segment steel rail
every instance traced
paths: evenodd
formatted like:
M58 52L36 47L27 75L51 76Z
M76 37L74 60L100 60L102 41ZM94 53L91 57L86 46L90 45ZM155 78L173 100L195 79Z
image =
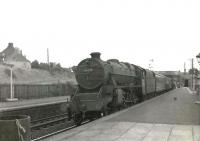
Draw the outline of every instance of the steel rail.
M52 136L63 132L67 131L76 127L78 127L76 125L72 125L72 126L65 128L61 130L59 130L55 132L42 136L31 140L32 141L38 141ZM81 126L91 121L87 120L85 121L81 124Z

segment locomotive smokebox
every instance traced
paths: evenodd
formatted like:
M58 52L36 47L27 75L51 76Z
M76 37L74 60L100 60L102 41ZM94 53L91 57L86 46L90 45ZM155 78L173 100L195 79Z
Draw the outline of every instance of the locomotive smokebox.
M91 58L100 59L100 57L101 53L99 52L93 52L89 55L91 55Z

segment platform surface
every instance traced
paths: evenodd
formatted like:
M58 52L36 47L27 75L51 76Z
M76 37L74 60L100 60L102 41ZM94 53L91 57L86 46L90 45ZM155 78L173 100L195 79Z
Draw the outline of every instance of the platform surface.
M181 88L169 92L157 97L139 104L132 107L97 120L73 129L42 140L44 141L200 141L200 105L194 103L198 97L198 96L189 92L187 88Z
M200 123L200 107L197 103L196 105L195 103L198 98L198 95L190 93L187 88L183 88L181 89L176 89L172 91L155 98L140 106L134 107L136 108L131 109L125 113L111 119L109 120L112 121L121 121L140 122L154 123L173 124L188 124L199 125Z
M60 96L58 97L51 97L45 98L35 99L21 100L9 102L0 102L0 112L3 111L15 109L26 108L26 107L39 106L50 104L52 104L62 102L66 102L69 97L70 96Z

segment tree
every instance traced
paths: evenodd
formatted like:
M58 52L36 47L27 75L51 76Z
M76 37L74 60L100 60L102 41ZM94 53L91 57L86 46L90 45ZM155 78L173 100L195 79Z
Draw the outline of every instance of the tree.
M31 64L31 68L38 68L36 69L40 68L39 62L36 60L34 60Z
M62 68L59 62L58 64L57 62L56 67L58 68Z
M198 69L196 68L191 69L189 70L189 74L193 74L192 73L195 75L198 75L199 73Z
M47 63L40 62L40 63L36 60L32 62L31 65L32 68L40 69L45 70L57 71L61 71L64 69L60 66L62 65L59 63L50 62L49 64Z
M40 63L40 68L44 70L49 70L49 65L46 63Z

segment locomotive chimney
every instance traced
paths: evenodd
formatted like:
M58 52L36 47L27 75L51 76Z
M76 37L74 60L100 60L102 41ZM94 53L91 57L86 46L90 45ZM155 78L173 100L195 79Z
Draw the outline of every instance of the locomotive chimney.
M100 59L100 57L101 53L97 52L93 52L89 55L91 55L91 58Z
M13 47L13 43L8 43L8 47Z

